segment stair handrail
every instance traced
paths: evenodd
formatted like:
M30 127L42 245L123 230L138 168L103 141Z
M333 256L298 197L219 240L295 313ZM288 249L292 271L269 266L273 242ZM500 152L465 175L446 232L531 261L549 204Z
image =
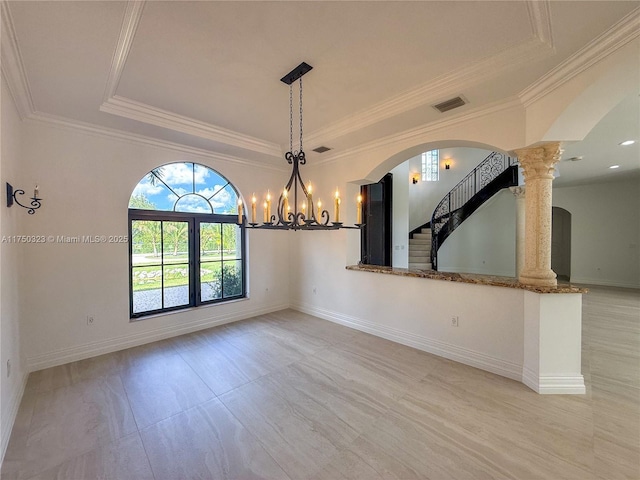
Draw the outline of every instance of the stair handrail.
M431 259L433 267L436 268L436 258L438 246L437 239L437 235L446 223L452 213L459 209L481 190L495 179L508 168L518 164L517 157L511 157L500 152L493 152L485 158L485 159L450 190L437 205L432 215L430 223L432 234L432 240Z

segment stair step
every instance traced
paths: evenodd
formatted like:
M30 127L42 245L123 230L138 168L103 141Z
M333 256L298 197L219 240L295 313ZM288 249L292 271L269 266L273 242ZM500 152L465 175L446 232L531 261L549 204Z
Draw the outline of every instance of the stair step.
M431 235L430 231L427 235L427 233L416 233L413 235L413 239L425 239L430 241L431 239Z
M431 234L432 232L431 233L431 228L422 228L420 233L423 234Z
M412 270L431 270L432 268L431 263L411 263L410 261L409 265L409 269Z
M410 239L409 242L410 245L420 245L418 244L426 245L430 245L431 243L431 239L415 238L415 235L414 238Z
M428 263L430 262L430 258L427 254L423 256L409 256L409 263Z

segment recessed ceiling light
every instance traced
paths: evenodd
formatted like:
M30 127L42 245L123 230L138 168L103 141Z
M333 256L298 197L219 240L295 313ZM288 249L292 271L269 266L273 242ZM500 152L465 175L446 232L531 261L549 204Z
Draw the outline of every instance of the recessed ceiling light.
M635 143L635 140L628 140L620 143L620 144L618 145L625 146L631 145Z
M612 165L608 168L612 169L616 169L620 167L619 165Z

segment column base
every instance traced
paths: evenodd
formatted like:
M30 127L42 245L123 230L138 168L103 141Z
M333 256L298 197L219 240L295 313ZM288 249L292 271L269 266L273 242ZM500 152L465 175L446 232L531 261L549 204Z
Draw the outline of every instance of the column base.
M523 270L519 276L519 282L528 285L557 287L557 277L556 273L551 270Z
M578 394L582 395L586 393L586 388L583 375L579 374L563 376L539 376L527 369L523 370L523 383L536 392L540 394Z
M522 379L523 383L540 394L585 394L584 378L581 372L582 336L582 294L540 294L525 290L524 295L524 349Z

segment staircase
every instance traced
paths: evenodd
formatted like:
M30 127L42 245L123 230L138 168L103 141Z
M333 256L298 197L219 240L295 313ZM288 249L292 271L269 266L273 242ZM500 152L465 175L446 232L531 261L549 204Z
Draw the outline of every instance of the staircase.
M430 222L431 236L431 242L430 259L434 269L437 270L437 252L449 235L484 203L504 188L518 185L517 158L510 157L498 152L493 152L486 158L471 172L456 185L439 203L435 209Z
M447 238L458 226L484 203L499 191L505 188L518 185L517 159L498 152L493 152L487 157L471 172L456 185L439 203L433 213L431 221L410 232L409 249L409 269L426 270L432 269L437 270L437 251Z
M431 257L432 234L430 228L421 228L419 232L415 232L409 240L409 269L414 270L432 270Z

